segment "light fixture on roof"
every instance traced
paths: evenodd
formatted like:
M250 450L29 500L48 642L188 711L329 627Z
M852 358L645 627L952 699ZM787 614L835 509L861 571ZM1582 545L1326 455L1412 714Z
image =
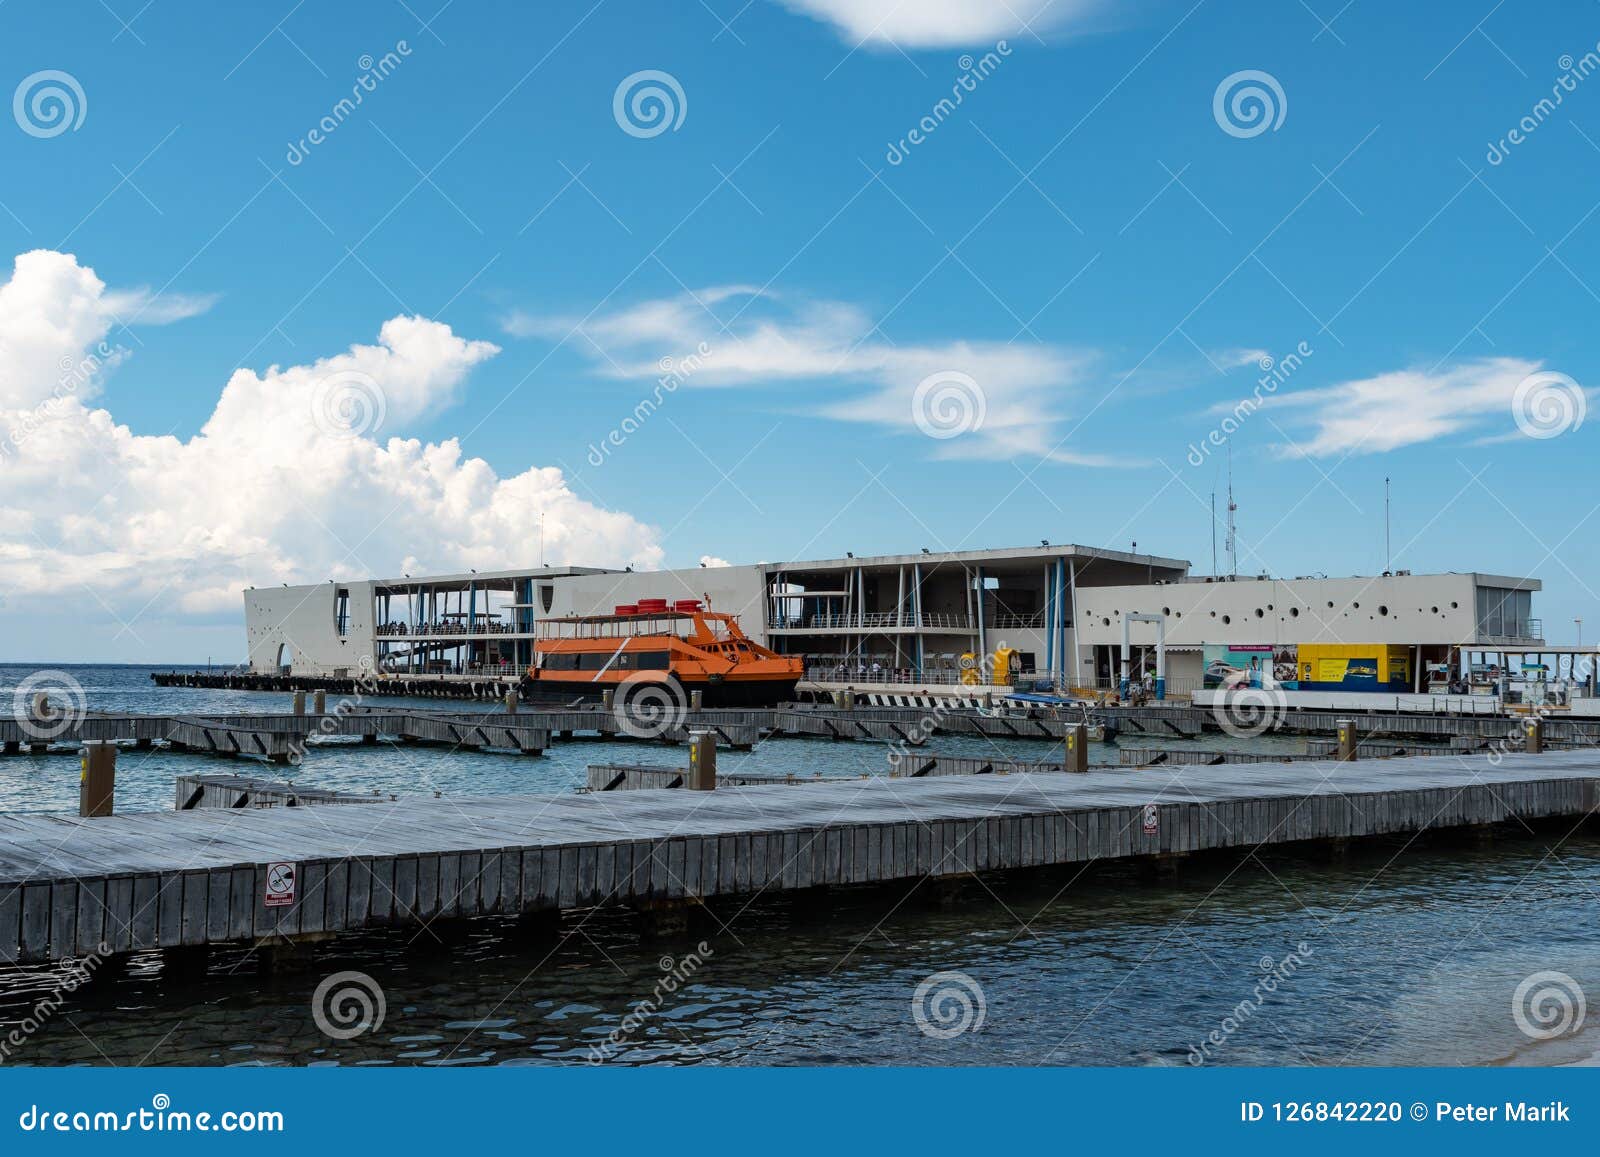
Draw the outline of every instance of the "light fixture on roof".
M846 557L852 559L854 558L853 552L847 551Z
M1048 547L1051 545L1047 539L1041 539L1040 547Z
M931 555L929 548L923 547L920 552L924 555Z

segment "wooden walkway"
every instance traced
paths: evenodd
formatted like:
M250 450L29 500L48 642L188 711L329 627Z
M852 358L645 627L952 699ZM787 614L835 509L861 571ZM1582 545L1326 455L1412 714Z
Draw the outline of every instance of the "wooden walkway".
M175 809L180 811L198 808L294 807L318 804L373 803L396 800L394 795L344 793L326 789L299 787L293 783L222 774L180 775L176 778Z
M601 792L630 790L660 790L685 788L688 773L686 769L648 765L626 764L598 764L587 767L587 790ZM744 787L839 782L849 777L802 776L743 772L725 773L719 772L717 777L718 789Z
M1600 797L1600 757L1587 751L1505 756L1497 765L1481 757L1290 763L919 779L876 777L809 785L806 790L643 791L394 802L355 807L203 809L104 818L0 815L0 960L35 964L89 952L266 942L364 928L484 914L511 914L613 903L639 906L836 885L918 881L923 878L1119 858L1592 814ZM285 864L293 877L292 899L280 907L264 903L273 884L285 881Z

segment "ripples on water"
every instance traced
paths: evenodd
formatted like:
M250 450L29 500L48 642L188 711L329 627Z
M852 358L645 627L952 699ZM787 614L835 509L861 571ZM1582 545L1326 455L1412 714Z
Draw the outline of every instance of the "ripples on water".
M1340 866L1274 855L1259 861L1204 860L1186 864L1179 880L1156 884L1121 866L969 884L955 909L940 911L898 889L836 893L825 911L806 910L783 898L748 907L718 906L709 925L676 938L642 941L632 915L614 911L568 913L560 941L527 940L502 920L471 921L465 944L421 947L410 930L353 935L317 949L304 972L268 978L244 952L218 953L204 981L162 980L159 956L137 957L128 976L73 993L9 1059L39 1064L583 1064L663 978L663 956L679 964L703 941L710 950L699 969L611 1050L612 1063L831 1064L1188 1064L1192 1049L1218 1030L1210 1064L1549 1064L1585 1059L1600 1050L1593 1028L1548 1043L1529 1040L1511 1017L1515 986L1533 971L1559 970L1600 994L1600 937L1591 914L1600 878L1600 839L1556 833L1471 850L1438 843L1366 847ZM594 757L676 761L681 753L638 744L560 744L544 759L365 749L315 752L295 776L320 786L486 793L569 789ZM80 672L96 709L255 711L280 697L155 690L142 670L98 668ZM343 1042L319 1032L310 1007L318 980L340 969L364 971L380 984L388 1006L382 1028ZM913 1014L912 993L938 971L962 971L982 989L982 1026L945 1040L924 1035ZM0 810L58 810L72 804L76 764L54 757L0 759ZM881 746L783 741L760 746L750 763L771 770L833 771L883 761ZM118 806L170 807L174 770L239 766L158 755L121 760ZM59 974L48 970L0 971L0 1036L23 1023ZM1306 945L1295 972L1254 1005L1262 972ZM1010 744L1024 758L1044 745Z

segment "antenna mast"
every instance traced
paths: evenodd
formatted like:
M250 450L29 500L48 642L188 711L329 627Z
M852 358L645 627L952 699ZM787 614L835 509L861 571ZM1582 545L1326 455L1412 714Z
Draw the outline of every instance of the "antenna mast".
M1228 485L1227 518L1225 546L1230 578L1237 578L1237 559L1235 513L1237 506L1234 500L1232 485L1231 458L1231 443L1228 452Z
M1215 490L1213 489L1210 495L1210 530L1212 566L1211 571L1212 576L1217 575L1217 550L1215 508Z
M1387 475L1384 480L1385 488L1385 565L1384 569L1387 573L1392 570L1391 537L1390 526L1390 479Z

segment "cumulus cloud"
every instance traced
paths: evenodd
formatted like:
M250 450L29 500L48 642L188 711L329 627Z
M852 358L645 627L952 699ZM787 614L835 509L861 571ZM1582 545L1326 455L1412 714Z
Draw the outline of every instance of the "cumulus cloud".
M107 607L126 623L154 612L238 613L242 587L394 573L526 565L533 559L541 512L551 561L655 567L662 557L653 531L626 514L601 509L574 496L559 468L536 467L506 478L451 439L432 444L403 436L405 424L455 402L472 368L499 352L493 343L459 338L447 325L411 316L385 321L374 345L359 344L310 364L233 372L201 431L189 439L140 433L90 403L100 380L128 355L109 338L118 317L173 320L201 306L198 299L160 300L146 291L114 292L71 255L39 250L19 257L0 293L0 467L8 501L0 512L0 588L12 608L34 596Z
M707 555L702 555L699 561L701 567L712 568L730 567L732 564L726 560L715 556Z
M871 424L895 432L925 436L930 454L945 458L1001 459L1028 457L1080 464L1126 464L1104 456L1078 453L1061 438L1069 402L1082 399L1096 358L1090 353L1034 343L955 341L915 344L887 340L867 313L853 304L835 301L794 301L746 285L709 287L580 319L515 312L503 319L508 334L568 340L595 360L597 373L620 378L657 378L666 357L677 367L677 384L693 388L759 387L784 382L809 382L816 385L811 413L838 420ZM941 426L940 396L954 406L955 434ZM959 381L956 390L931 392L926 384L933 378ZM789 390L784 404L803 394Z
M1103 6L1096 0L894 0L780 0L789 9L832 25L847 43L871 47L930 48L975 45L1031 30L1038 32L1079 26Z
M1493 437L1515 430L1514 401L1519 384L1542 367L1539 362L1507 357L1477 360L1437 370L1399 370L1323 388L1280 394L1269 402L1271 413L1285 413L1290 421L1310 426L1308 435L1278 449L1287 456L1302 457L1379 453L1455 435L1478 433Z

